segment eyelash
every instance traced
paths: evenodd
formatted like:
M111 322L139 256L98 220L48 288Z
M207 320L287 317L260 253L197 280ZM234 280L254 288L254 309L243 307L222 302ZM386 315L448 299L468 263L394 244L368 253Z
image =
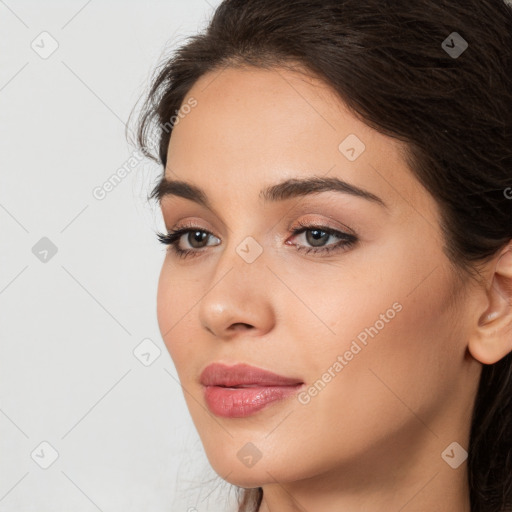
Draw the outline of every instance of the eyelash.
M312 253L319 254L317 253L328 254L340 250L345 250L351 248L358 241L357 237L351 234L342 232L323 226L298 222L299 227L293 230L291 235L296 236L306 231L320 231L326 234L340 238L340 242L322 247L313 247L305 248L301 246L297 247L296 251L306 254ZM169 246L176 255L181 258L198 256L200 252L204 252L204 248L198 249L180 249L178 246L179 241L182 236L191 232L199 232L214 236L212 233L197 226L186 226L170 232L166 234L161 233L157 233L157 239L162 243Z

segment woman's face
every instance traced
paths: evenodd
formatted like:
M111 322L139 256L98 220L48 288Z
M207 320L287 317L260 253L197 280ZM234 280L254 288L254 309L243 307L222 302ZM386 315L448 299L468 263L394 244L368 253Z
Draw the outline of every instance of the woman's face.
M193 251L181 258L170 248L162 267L158 292L158 321L164 341L175 364L187 404L213 469L228 481L246 488L280 482L344 475L344 482L376 478L421 461L426 476L431 468L453 472L441 457L443 450L454 441L467 448L469 422L480 366L467 354L467 320L462 289L444 252L437 204L407 169L397 141L378 133L353 116L324 83L289 70L227 69L206 74L195 84L184 103L190 104L172 133L165 176L170 181L182 181L202 191L203 202L183 188L169 187L160 200L167 230L192 228L177 240L178 249ZM211 362L231 366L242 362L291 379L298 386L278 387L263 381L249 390L212 388L206 393L200 375ZM306 181L314 178L318 181L304 187L278 186L288 180ZM236 403L240 396L250 402L244 406Z

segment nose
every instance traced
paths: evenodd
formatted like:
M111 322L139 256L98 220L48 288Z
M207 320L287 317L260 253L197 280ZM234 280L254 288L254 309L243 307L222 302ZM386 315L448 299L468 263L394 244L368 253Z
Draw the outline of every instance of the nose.
M249 263L232 246L226 248L219 258L203 298L198 305L199 320L203 328L218 339L229 340L238 335L255 337L264 335L272 329L275 323L275 314L272 302L272 290L276 283L272 281L273 276L265 263L265 251L256 260Z

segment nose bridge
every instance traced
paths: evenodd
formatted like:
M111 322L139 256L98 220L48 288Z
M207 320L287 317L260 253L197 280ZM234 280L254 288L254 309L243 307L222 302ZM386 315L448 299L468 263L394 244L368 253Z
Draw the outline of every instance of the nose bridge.
M223 273L232 267L230 274L236 273L248 276L259 274L265 272L269 272L264 263L266 259L265 254L264 243L263 238L265 234L260 225L256 223L257 216L249 214L242 216L236 212L231 215L236 222L233 222L227 237L224 249L218 259L216 273Z
M208 330L221 337L233 323L244 323L265 330L269 328L273 316L269 296L267 282L270 273L265 263L265 252L262 244L250 235L244 237L231 232L232 236L217 260L215 270L211 280L209 289L200 304L200 321Z
M235 295L241 295L249 289L255 289L266 279L265 275L268 271L265 262L265 251L263 245L251 235L246 236L232 235L231 239L225 247L218 259L212 284L217 283L216 287L220 285L221 281L226 281L225 285L236 286Z

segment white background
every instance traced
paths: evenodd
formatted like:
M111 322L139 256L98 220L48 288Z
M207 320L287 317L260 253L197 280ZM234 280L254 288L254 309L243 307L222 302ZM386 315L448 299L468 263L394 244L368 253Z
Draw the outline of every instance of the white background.
M156 318L156 287L164 252L154 233L163 227L157 207L144 199L162 172L155 164L141 163L101 201L91 193L127 162L134 148L126 142L124 125L162 55L204 26L219 0L117 1L4 1L0 1L0 378L0 512L101 512L226 511L224 500L231 486L218 478L208 464L187 409L172 361L161 339ZM162 353L150 366L144 366L132 352L147 337ZM31 250L45 236L58 248L56 254L43 263ZM42 51L51 49L52 40L38 36L45 31L58 42L58 49L45 60L30 47L33 40ZM58 459L46 470L39 466L52 455L44 440L58 452Z

